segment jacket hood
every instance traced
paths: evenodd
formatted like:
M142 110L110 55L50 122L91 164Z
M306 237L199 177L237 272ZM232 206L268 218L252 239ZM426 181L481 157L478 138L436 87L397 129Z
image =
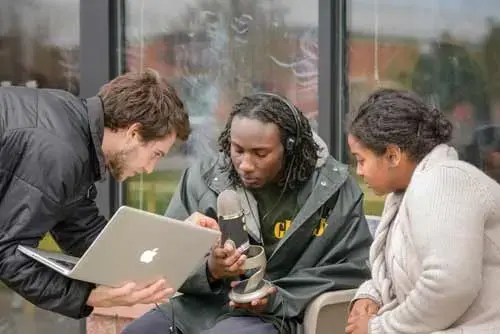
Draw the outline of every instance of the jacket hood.
M327 159L329 156L329 150L326 144L323 140L317 133L313 131L313 138L318 145L319 146L318 153L318 158L316 164L316 168L321 167L325 164Z

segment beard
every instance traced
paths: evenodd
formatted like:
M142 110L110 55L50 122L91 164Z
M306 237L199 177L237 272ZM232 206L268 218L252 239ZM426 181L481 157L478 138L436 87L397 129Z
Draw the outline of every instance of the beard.
M131 150L122 150L111 154L108 158L108 163L107 163L110 174L118 181L122 181L123 176L125 168L126 168L126 159L129 154Z

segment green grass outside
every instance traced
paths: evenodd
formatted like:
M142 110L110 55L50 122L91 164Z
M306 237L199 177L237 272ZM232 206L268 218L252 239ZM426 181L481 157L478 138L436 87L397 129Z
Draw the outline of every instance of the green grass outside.
M362 184L360 185L363 191L365 196L364 199L364 210L366 215L373 215L380 216L382 212L384 204L385 197L376 196L371 190L367 189L366 185Z
M51 236L50 234L47 234L42 240L40 243L38 248L48 251L60 251L60 248Z
M176 189L181 176L182 171L165 171L146 175L134 177L127 181L126 187L127 191L126 196L126 204L133 207L143 209L163 215Z

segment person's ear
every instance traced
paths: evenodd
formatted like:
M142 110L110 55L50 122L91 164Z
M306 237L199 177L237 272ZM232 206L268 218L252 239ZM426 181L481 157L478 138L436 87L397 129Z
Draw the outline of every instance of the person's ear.
M140 123L133 123L127 130L127 138L128 140L132 140L141 141L140 131L141 127Z
M386 154L385 154L388 161L390 167L398 167L401 162L403 158L403 153L400 147L396 145L392 144L389 144L386 150Z

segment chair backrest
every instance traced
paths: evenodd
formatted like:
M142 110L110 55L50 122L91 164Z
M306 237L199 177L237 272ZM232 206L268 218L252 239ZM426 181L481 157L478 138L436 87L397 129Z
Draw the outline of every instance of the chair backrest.
M356 289L350 290L342 290L324 293L317 297L307 308L305 312L303 328L303 334L327 334L344 333L347 320L348 308L350 302L354 296ZM373 237L381 219L381 216L367 215L365 217L371 234Z
M350 290L341 290L323 293L314 300L307 308L304 316L303 331L298 333L305 334L328 334L345 333L345 328L347 323L348 309L349 304L355 294L356 289L352 289Z

